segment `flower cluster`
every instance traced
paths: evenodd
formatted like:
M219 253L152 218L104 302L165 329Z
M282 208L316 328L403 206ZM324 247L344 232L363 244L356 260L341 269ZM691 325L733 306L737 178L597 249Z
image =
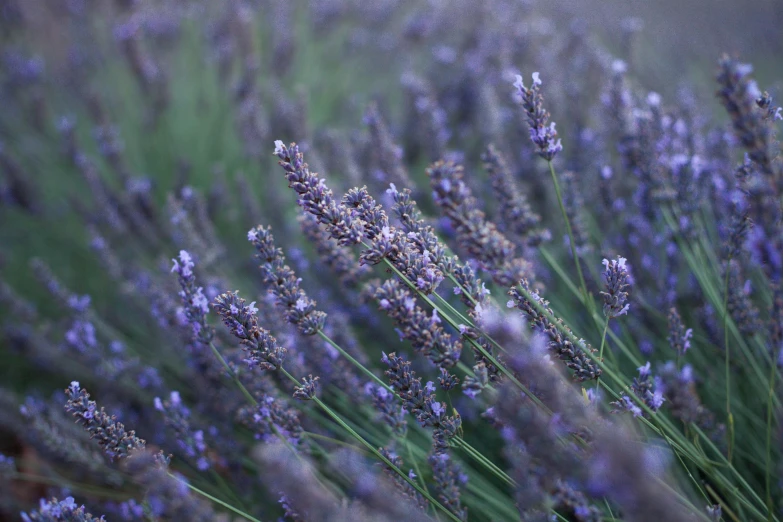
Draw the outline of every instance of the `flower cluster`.
M95 401L90 401L90 394L85 390L81 388L79 382L73 381L65 391L68 398L66 410L72 414L91 436L95 439L108 457L112 460L127 458L132 451L145 448L146 442L136 436L134 430L126 431L124 425L116 420L116 417L108 415L103 408L98 409Z
M248 406L241 409L238 416L242 422L253 430L255 438L265 441L271 441L280 434L294 447L298 446L301 439L303 429L299 417L299 413L296 409L289 407L280 399L268 395L260 398L257 406L253 407Z
M85 511L85 505L79 505L75 502L74 498L70 496L61 501L54 497L49 500L40 499L39 508L29 513L21 513L22 522L52 522L59 521L82 522L105 521L104 516L96 517Z
M435 387L431 381L422 387L421 378L415 377L415 372L410 369L411 363L393 353L384 354L382 360L388 367L385 373L388 377L390 385L397 393L402 400L405 409L413 415L422 426L434 428L433 435L434 451L439 454L444 452L448 449L450 440L456 435L461 423L461 419L458 414L454 416L447 416L445 403L438 402L434 397Z
M396 396L384 387L370 384L368 391L372 398L374 406L387 426L389 426L394 434L401 437L407 433L407 422L405 419L407 412L398 402Z
M388 467L384 467L387 473L395 483L398 489L402 492L404 496L411 500L423 510L427 509L429 505L428 501L414 488L410 484L395 473L392 473ZM390 461L393 465L399 469L403 469L403 459L395 453L384 448L381 448L381 452L386 459ZM408 477L412 479L416 477L412 469L408 473Z
M275 338L266 330L259 326L256 314L258 310L253 302L247 305L244 299L238 297L238 292L228 292L218 296L213 303L213 307L231 333L239 339L248 356L246 361L251 367L257 366L265 370L275 370L281 367L286 351L284 347L279 346Z
M379 304L379 308L386 313L394 320L401 338L410 341L415 350L424 355L435 364L445 369L454 366L460 357L463 344L446 333L441 325L441 320L435 310L431 316L427 314L417 305L415 297L396 280L389 280L375 290L375 297Z
M775 177L776 169L770 149L771 141L771 130L763 118L763 113L758 107L756 102L762 95L755 81L749 77L753 70L752 65L740 63L724 54L719 63L719 70L717 77L719 87L717 94L730 116L736 135L747 150L750 157L771 180Z
M529 88L525 86L521 75L517 75L514 84L519 99L528 121L530 137L532 141L538 149L537 153L547 161L551 161L563 148L557 133L554 122L549 123L549 113L543 108L543 96L539 90L542 83L538 72L534 72L532 76L532 84Z
M682 321L681 317L676 308L672 307L669 312L668 319L668 328L669 334L667 339L671 348L680 356L684 355L691 347L691 341L693 334L693 329L690 328L686 329Z
M628 294L626 289L630 287L628 282L630 277L626 265L627 260L619 255L616 260L603 259L605 284L606 291L600 292L604 302L603 310L604 314L607 318L614 318L627 313L630 305L626 303L628 298Z
M287 147L278 139L275 143L274 154L280 159L279 164L285 171L289 186L295 190L299 196L298 203L303 209L317 218L320 223L326 226L333 238L343 245L352 245L360 242L363 236L362 226L360 222L354 218L350 212L335 201L332 191L326 187L324 180L318 177L317 173L311 173L298 146L294 143Z
M548 340L549 349L553 351L561 360L565 361L567 367L574 371L574 379L578 381L597 379L602 373L601 369L587 356L586 351L594 351L585 343L581 342L576 344L571 340L573 336L569 328L559 319L554 323L548 318L553 316L552 310L547 307L549 303L540 296L538 291L531 291L528 280L522 279L519 284L519 288L513 287L508 293L512 298L507 304L509 308L516 308L524 313L533 331L545 335Z
M194 340L204 344L209 344L214 336L214 330L207 324L206 317L209 311L209 303L203 292L203 288L196 285L196 280L193 270L195 265L188 251L182 250L179 254L179 259L172 259L173 265L170 271L177 274L181 289L179 293L182 305L180 312L192 329Z
M311 400L315 398L316 394L318 377L314 377L310 375L307 377L303 377L301 385L295 387L295 390L293 396L300 400Z
M435 202L454 225L461 246L471 257L476 259L483 270L489 273L497 284L508 287L523 278L532 276L532 269L529 262L516 256L515 245L503 235L492 222L488 221L483 211L477 208L478 203L463 180L464 170L462 166L450 162L440 161L430 166L427 170Z
M455 261L447 256L445 245L438 238L432 226L425 223L415 201L412 198L410 189L398 190L396 186L392 183L386 191L392 198L394 202L392 210L404 229L408 238L422 255L428 257L444 274L449 272Z
M460 468L447 453L430 455L428 461L433 471L433 479L436 492L441 503L445 506L461 520L468 521L468 510L462 506L460 501L461 487L467 483L468 479L467 475L463 474Z
M277 302L285 311L285 317L288 322L295 325L303 335L314 335L323 328L326 320L327 314L315 308L316 303L308 297L299 285L300 281L290 267L285 264L285 257L281 249L275 246L274 239L270 227L259 226L248 231L248 239L255 247L257 251L257 258L262 262L260 266L264 283L271 293L275 295Z
M369 248L360 254L361 263L377 264L386 259L398 270L416 285L417 289L426 294L433 293L443 279L443 275L429 251L420 252L410 235L395 227L389 225L388 217L383 209L369 194L366 187L351 189L343 198L343 205L354 210L364 223L366 236L371 242Z
M493 193L499 203L499 225L503 231L509 232L518 238L528 247L534 247L551 238L549 230L541 227L541 216L534 212L527 198L517 185L506 161L496 147L490 143L485 150L481 157L484 167L488 174L493 189Z
M326 266L333 271L344 285L351 288L356 287L361 279L368 271L366 266L358 264L349 248L338 243L321 227L314 216L306 214L299 217L300 226L305 236L315 247L317 253Z
M639 376L635 378L631 386L631 390L635 396L642 400L647 407L654 412L658 411L665 400L662 389L663 387L659 378L652 378L650 368L650 363L648 362L643 366L638 368ZM644 411L628 396L622 396L620 400L612 403L615 406L621 411L629 411L636 417L644 415Z
M182 402L179 392L172 391L168 399L161 400L158 396L154 400L155 409L162 413L166 424L174 433L176 441L182 454L195 461L197 468L202 471L210 469L210 462L206 456L207 448L203 430L193 430L190 424L190 411Z

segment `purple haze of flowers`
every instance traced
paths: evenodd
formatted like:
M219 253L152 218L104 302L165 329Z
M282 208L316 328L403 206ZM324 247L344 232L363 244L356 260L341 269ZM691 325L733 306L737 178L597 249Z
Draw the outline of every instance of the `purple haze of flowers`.
M415 372L410 369L411 363L393 353L384 354L381 360L390 368L385 372L389 379L390 385L396 391L403 402L403 406L413 415L423 427L434 427L433 436L434 449L436 453L443 453L449 448L449 440L455 436L461 424L461 419L459 415L447 417L445 404L436 401L433 393L434 387L430 388L421 385L421 378L415 377Z

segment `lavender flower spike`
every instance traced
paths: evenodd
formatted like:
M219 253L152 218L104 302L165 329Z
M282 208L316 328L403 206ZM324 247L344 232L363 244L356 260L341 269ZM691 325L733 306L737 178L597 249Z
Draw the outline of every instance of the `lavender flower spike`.
M537 153L547 161L551 161L562 148L561 140L557 138L557 133L554 122L548 122L550 116L543 106L543 97L540 91L541 82L538 71L532 74L533 82L531 87L525 87L522 76L517 75L514 84L527 117L531 139L538 149Z
M548 346L561 360L565 361L566 366L574 371L574 379L580 382L600 377L602 370L587 356L586 351L595 351L582 340L575 344L570 340L573 336L569 328L558 318L554 324L547 317L553 315L552 310L548 307L549 303L540 296L537 291L532 291L528 281L524 279L520 281L519 286L524 292L515 287L510 289L508 293L512 299L506 304L510 308L517 308L525 315L533 331L544 335L548 341ZM545 310L546 314L540 312L539 308ZM527 296L532 296L532 302Z
M297 399L302 400L313 400L316 396L318 376L314 377L312 374L307 377L302 378L302 386L296 386L293 396Z
M334 198L331 189L327 188L323 180L315 173L311 173L296 143L292 143L289 147L285 146L281 140L276 140L274 154L280 159L279 164L286 172L286 178L289 183L289 187L294 189L299 195L298 204L309 213L318 218L319 222L325 225L333 238L337 239L342 245L351 245L361 242L363 235L363 228L360 220L354 218L349 210L337 203Z
M275 246L274 238L269 227L258 226L248 232L248 240L252 242L258 252L256 256L262 263L260 266L264 283L277 299L277 304L285 310L285 317L288 322L296 326L303 335L314 335L324 327L327 314L314 308L316 303L306 295L299 285L300 281L292 269L285 262L285 257L281 249Z
M72 413L80 424L90 433L91 437L96 439L108 457L113 460L128 457L131 451L145 447L145 441L135 436L135 431L126 432L124 425L116 421L116 417L107 415L102 407L99 411L95 402L90 400L90 394L85 390L80 388L79 382L73 381L65 391L68 398L66 405L66 410Z
M379 303L380 308L386 312L395 322L399 328L400 336L411 342L415 350L423 354L434 363L443 369L452 367L456 364L460 357L462 346L461 342L453 340L451 336L443 330L440 319L435 312L430 318L416 303L415 297L397 281L392 279L387 281L375 290L375 296Z
M246 361L249 366L257 366L265 370L275 370L281 367L286 349L278 345L276 339L266 330L259 326L256 314L258 310L253 302L247 305L244 299L239 298L237 292L232 293L228 292L220 295L216 298L212 306L221 317L226 325L234 336L240 339L241 344L248 354Z
M627 282L629 278L629 274L626 267L627 260L619 255L616 260L609 261L607 258L602 261L605 268L604 275L606 286L606 291L600 293L604 301L604 313L608 319L627 314L630 305L626 303L629 294L625 291L630 286Z
M389 383L402 400L404 408L412 414L422 427L433 427L433 440L434 450L437 455L443 453L448 449L450 439L456 435L461 423L461 417L457 414L450 416L445 415L446 405L434 399L434 385L428 386L422 386L421 381L411 369L411 363L393 353L384 354L381 360L390 368L384 372L389 377Z
M85 522L92 522L105 521L104 517L96 517L85 511L85 505L79 505L75 502L74 498L69 496L60 502L56 497L49 500L40 499L39 508L28 513L24 512L21 513L21 519L25 522L47 522L62 521Z
M690 328L686 329L683 323L680 315L674 307L671 307L668 317L668 326L669 334L667 338L672 349L680 356L684 355L691 346L691 339L694 331Z
M196 287L196 280L193 271L195 265L189 253L182 249L179 254L179 259L172 259L173 265L171 271L177 274L181 289L179 293L182 303L181 312L192 327L194 339L204 344L209 344L214 336L214 330L206 323L206 316L209 310L208 301L203 292L203 287Z

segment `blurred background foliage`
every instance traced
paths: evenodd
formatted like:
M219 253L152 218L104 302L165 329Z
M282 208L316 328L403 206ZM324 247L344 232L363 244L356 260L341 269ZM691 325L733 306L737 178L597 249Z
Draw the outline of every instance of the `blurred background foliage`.
M221 2L46 0L2 0L0 22L3 68L0 74L0 164L6 193L27 204L0 206L0 275L18 292L37 304L42 317L56 317L59 309L29 268L32 257L44 260L69 287L92 298L96 310L142 353L154 356L156 338L146 316L125 301L132 298L106 273L90 245L95 239L84 223L94 220L96 182L86 178L69 157L62 130L71 126L81 149L94 161L102 183L131 197L148 198L149 211L159 219L172 194L191 187L204 194L206 209L227 252L216 252L221 271L244 288L254 288L245 234L252 225L243 199L254 200L287 248L310 249L299 238L294 194L287 189L271 152L273 139L302 142L318 150L332 142L330 133L346 136L361 125L368 103L376 101L395 134L401 135L410 101L404 87L406 73L459 75L473 42L470 35L482 30L483 17L502 20L503 12L484 12L471 0L444 2L390 1L275 1ZM566 125L569 99L568 73L556 55L568 52L563 33L593 38L607 52L626 61L636 83L671 98L690 88L712 113L722 114L713 96L715 59L724 51L754 62L758 82L779 98L783 47L783 2L776 0L646 1L630 0L556 2L521 1L524 18L507 20L506 30L519 35L519 69L545 76L553 119ZM44 372L12 348L8 337L0 337L0 377L4 386L25 394L35 389L45 394L62 388L76 376L90 383L90 377ZM154 232L149 238L137 234L114 246L119 256L129 256L150 269L167 269L176 249ZM116 134L122 152L120 162L113 165L107 138L95 135L99 127ZM425 187L426 156L409 156L412 179ZM315 268L303 275L305 286L333 285L332 277ZM468 156L476 159L483 144L478 133ZM437 31L429 27L426 13L439 12ZM486 10L503 7L505 2L487 2ZM326 171L342 182L346 173ZM427 212L434 208L428 201L419 201ZM472 129L455 129L462 139ZM368 340L372 331L358 332Z

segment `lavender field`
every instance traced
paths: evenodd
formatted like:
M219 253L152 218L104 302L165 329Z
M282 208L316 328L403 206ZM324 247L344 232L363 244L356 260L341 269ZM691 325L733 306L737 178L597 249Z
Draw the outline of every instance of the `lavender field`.
M617 521L783 521L783 161L779 136L783 123L783 4L772 0L694 2L405 1L9 0L0 3L0 521Z

